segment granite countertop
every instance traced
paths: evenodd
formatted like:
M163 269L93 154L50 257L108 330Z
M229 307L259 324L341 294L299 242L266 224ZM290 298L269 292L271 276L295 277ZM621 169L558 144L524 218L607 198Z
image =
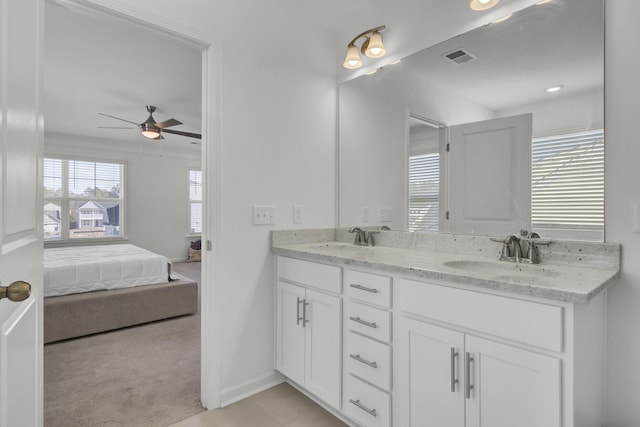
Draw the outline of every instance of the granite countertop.
M590 259L584 244L576 246L581 254L580 259L588 262L572 262L571 258L547 256L547 261L536 265L499 261L495 253L476 249L476 252L442 251L437 242L431 247L398 247L378 245L374 247L356 246L349 242L330 240L323 240L320 235L305 242L294 239L281 239L272 237L272 251L277 254L313 261L352 267L367 267L411 278L441 281L558 301L574 303L585 303L616 281L620 274L619 261L615 263L616 249L619 260L619 245L603 244L606 248L593 248L592 253L608 252L609 257L603 260L594 257ZM456 248L451 242L461 240L459 236L448 242L446 246Z

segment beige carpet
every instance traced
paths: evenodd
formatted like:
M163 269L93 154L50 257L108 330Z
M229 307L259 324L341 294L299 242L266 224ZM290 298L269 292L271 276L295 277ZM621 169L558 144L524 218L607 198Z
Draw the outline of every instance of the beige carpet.
M166 426L204 410L200 403L200 314L167 320L107 333L46 345L44 349L44 415L46 427L99 426ZM176 263L177 272L200 282L199 263L186 264Z

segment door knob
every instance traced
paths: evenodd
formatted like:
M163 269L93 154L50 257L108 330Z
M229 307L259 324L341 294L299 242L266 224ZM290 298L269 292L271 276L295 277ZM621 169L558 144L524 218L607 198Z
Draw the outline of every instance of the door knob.
M7 286L0 286L0 299L7 298L12 301L17 302L25 300L31 295L31 286L28 282L22 281L16 281Z

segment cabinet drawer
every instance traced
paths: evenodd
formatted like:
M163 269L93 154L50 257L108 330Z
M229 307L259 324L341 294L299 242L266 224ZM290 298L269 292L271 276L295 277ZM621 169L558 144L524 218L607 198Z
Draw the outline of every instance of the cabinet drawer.
M388 343L391 339L391 313L383 310L351 301L347 301L345 305L345 316L344 323L348 329Z
M345 369L347 372L357 376L385 390L390 390L391 382L391 353L390 346L352 332L345 336L345 342L346 364Z
M322 289L330 292L341 293L341 267L284 257L278 257L277 264L277 273L279 278L297 283Z
M345 380L344 401L343 406L345 414L360 425L370 427L386 427L390 426L391 399L390 395L373 387L350 375L346 375Z
M396 283L397 289L398 307L402 311L501 337L511 340L556 351L563 351L563 307L527 301L410 280L398 279Z
M361 272L352 270L345 270L344 274L345 286L345 294L353 298L381 306L386 307L391 307L391 278L374 274Z

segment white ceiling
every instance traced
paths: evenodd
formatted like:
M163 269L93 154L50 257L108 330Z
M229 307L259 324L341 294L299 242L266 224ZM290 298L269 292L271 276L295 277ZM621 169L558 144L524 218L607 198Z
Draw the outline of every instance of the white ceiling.
M159 143L145 138L134 125L98 115L104 113L138 123L145 121L148 116L145 105L157 106L154 118L159 122L173 117L184 123L171 129L201 134L201 50L196 46L161 33L114 18L48 1L46 7L45 67L44 78L44 105L45 131L119 141ZM162 143L171 146L199 149L198 139L166 134ZM133 126L135 129L102 129L98 126Z

